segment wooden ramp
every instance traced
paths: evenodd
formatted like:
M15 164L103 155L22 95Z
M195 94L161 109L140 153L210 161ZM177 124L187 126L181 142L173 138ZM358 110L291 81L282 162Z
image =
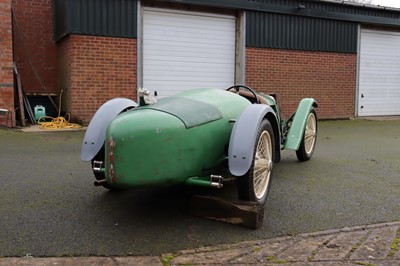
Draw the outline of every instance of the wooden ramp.
M258 229L263 225L264 215L264 206L257 205L255 202L235 201L229 201L217 197L207 196L200 196L196 195L192 197L191 202L190 210L193 215L203 217L209 219L220 221L253 229Z

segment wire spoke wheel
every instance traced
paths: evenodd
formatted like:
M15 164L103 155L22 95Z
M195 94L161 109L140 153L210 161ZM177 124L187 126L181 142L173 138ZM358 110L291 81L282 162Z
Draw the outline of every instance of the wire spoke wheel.
M240 200L251 201L255 202L260 205L264 205L266 201L271 182L274 157L274 136L272 127L270 123L266 118L260 124L257 134L257 138L254 147L254 154L252 163L250 168L246 174L238 178L238 195Z
M297 157L299 161L306 161L310 159L311 158L314 151L316 142L317 134L317 120L316 113L314 109L312 109L309 114L307 118L304 134L302 141L299 148L296 152Z
M265 193L268 185L271 173L272 167L272 150L271 137L267 131L263 131L258 141L255 158L254 164L253 173L254 192L257 199L261 199Z
M314 148L316 137L316 119L314 114L312 113L310 113L308 117L308 118L305 131L305 137L304 135L305 141L305 149L308 154L312 152Z

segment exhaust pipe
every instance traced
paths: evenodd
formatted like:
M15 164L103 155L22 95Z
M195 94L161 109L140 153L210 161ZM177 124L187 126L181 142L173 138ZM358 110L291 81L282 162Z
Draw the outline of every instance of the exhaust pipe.
M98 173L103 173L105 172L105 168L103 166L103 162L101 161L94 161L93 164L93 172Z
M222 188L223 186L223 182L222 184L223 178L223 177L219 175L211 175L209 180L205 180L201 178L197 177L192 177L187 179L186 182L187 185L203 186L207 187L218 188Z
M219 175L211 175L210 178L211 183L211 187L218 188L223 188L223 183L222 185L223 177Z
M94 181L94 186L98 187L99 186L104 186L102 185L107 184L106 180L104 179L100 180L98 180Z

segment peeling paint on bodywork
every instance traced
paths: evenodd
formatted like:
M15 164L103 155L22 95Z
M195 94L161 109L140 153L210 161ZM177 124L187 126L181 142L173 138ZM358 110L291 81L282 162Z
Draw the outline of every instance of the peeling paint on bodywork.
M175 139L175 137L170 137L166 139L165 138L164 142L168 142Z
M108 172L109 178L111 183L115 182L115 178L114 163L114 152L116 145L116 143L114 139L110 138L107 142L108 148L108 157L109 163Z

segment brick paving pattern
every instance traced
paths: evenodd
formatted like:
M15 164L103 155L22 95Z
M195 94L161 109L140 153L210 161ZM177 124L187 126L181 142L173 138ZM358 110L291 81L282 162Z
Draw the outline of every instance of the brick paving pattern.
M159 256L137 257L114 257L36 258L0 258L0 266L11 265L133 265L253 265L290 265L299 266L308 265L312 266L327 265L337 266L348 265L379 265L383 266L390 265L400 265L400 222L374 225L362 226L299 235L262 240L206 247L190 250L184 250Z

